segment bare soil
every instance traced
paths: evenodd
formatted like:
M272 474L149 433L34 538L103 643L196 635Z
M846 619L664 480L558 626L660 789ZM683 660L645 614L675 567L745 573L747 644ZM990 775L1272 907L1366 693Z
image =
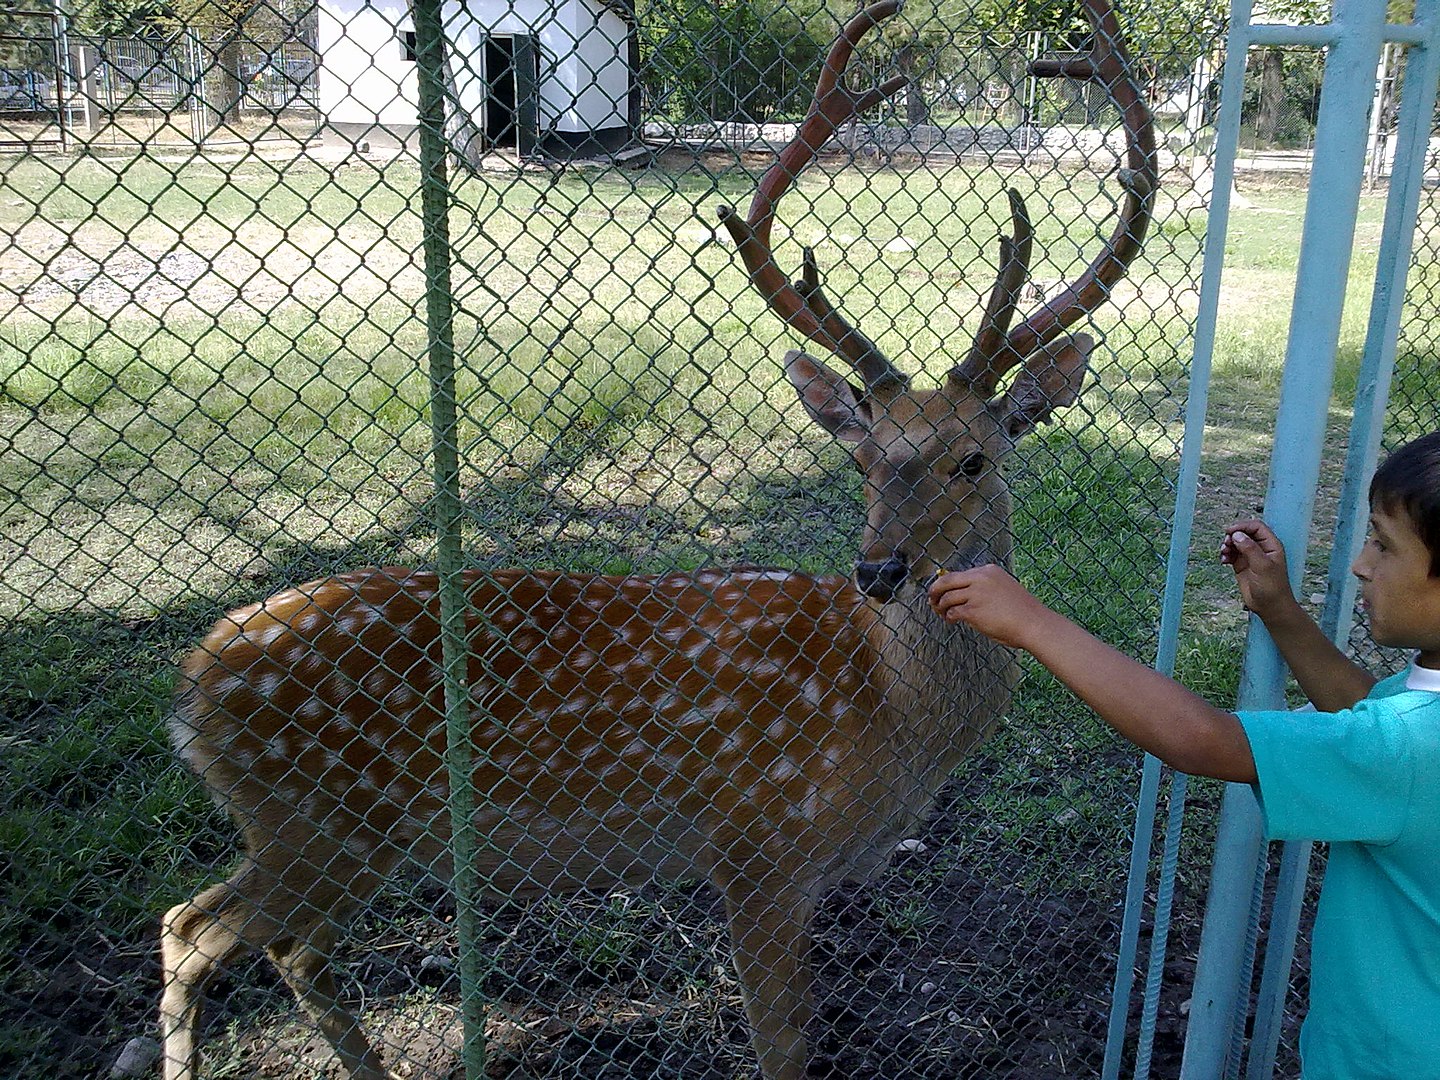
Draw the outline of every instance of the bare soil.
M1065 879L1035 880L1034 853L1055 837L1008 842L993 815L979 808L995 778L983 759L951 786L918 839L924 850L897 853L879 880L837 887L819 913L814 954L818 1015L811 1031L812 1075L869 1080L961 1080L972 1077L1048 1080L1098 1074L1103 1058L1119 925L1123 869L1098 838L1118 824L1079 821ZM729 966L721 903L708 889L698 885L632 896L586 897L488 911L481 945L490 967L487 1076L585 1080L727 1080L754 1075L743 1011ZM342 980L373 1039L398 1077L449 1080L462 1076L453 929L454 903L443 884L417 881L362 919L342 957ZM31 972L45 972L26 1000L0 1003L0 1024L46 1016L52 1025L44 1054L32 1043L11 1061L45 1061L53 1077L105 1076L128 1038L152 1032L159 974L150 939L119 943L88 930L72 939L58 926L56 938L16 959ZM208 1078L339 1078L339 1066L267 964L244 961L213 987L203 1043ZM1199 930L1200 883L1182 877L1152 1058L1155 1077L1177 1074ZM1124 769L1129 757L1117 749L1082 765ZM1140 1009L1138 991L1131 1005L1132 1031Z

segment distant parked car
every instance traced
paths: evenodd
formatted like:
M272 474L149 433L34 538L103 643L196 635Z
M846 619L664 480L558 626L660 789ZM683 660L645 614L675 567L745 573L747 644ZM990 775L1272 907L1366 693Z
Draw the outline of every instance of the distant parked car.
M0 69L0 111L38 111L48 106L50 97L50 83L32 71L19 71Z

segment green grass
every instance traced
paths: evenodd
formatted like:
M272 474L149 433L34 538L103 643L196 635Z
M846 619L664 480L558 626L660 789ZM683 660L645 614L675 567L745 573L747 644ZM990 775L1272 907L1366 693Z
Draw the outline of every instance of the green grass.
M168 164L136 160L13 163L6 176L34 202L0 201L0 230L39 243L63 230L68 247L120 275L134 251L149 260L117 301L102 291L0 293L0 621L0 984L25 1001L43 999L46 972L71 960L148 950L158 913L216 872L231 852L230 830L168 750L163 725L174 659L225 607L342 566L432 558L423 265L412 168ZM746 202L755 174L731 164L673 169L483 176L458 185L452 222L466 550L481 560L624 573L739 559L824 571L849 567L859 524L859 486L840 450L807 422L776 361L792 341L749 289L726 240L714 237L715 205ZM1020 576L1119 647L1153 658L1204 215L1165 203L1146 255L1098 323L1106 335L1084 403L1027 445L1015 467ZM782 266L799 267L801 243L817 242L828 290L900 365L936 380L963 347L991 278L1003 182L1025 190L1039 229L1034 278L1048 285L1075 274L1095 248L1094 178L854 168L807 174L783 211L776 252ZM911 885L992 873L1024 893L1114 894L1125 858L1136 762L1050 679L1031 669L1006 730L966 765L947 856ZM1234 215L1216 360L1206 513L1179 667L1187 681L1221 701L1234 692L1240 616L1208 558L1224 501L1259 497L1284 340L1302 193L1275 189ZM636 933L657 916L641 909L570 912L552 930L594 975L630 966ZM1402 355L1396 394L1406 425L1435 426L1428 381L1434 343L1418 339ZM0 1060L45 1060L57 1075L95 1049L65 1048L61 1024L46 1033L0 1026ZM150 1009L151 973L132 959L111 971L119 1026ZM1347 306L1336 389L1340 423L1365 327L1359 303ZM880 918L896 936L924 939L935 915L904 895L886 900ZM1366 200L1351 293L1366 298L1380 208ZM205 269L173 295L156 276L171 249L195 255ZM913 240L913 251L886 252L897 235Z

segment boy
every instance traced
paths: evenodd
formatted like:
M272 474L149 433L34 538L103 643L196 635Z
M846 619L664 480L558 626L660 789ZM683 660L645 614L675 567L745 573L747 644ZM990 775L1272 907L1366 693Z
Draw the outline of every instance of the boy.
M1304 1080L1440 1079L1440 431L1399 448L1377 471L1370 487L1370 534L1353 567L1375 642L1417 651L1408 670L1378 682L1341 654L1303 610L1290 589L1283 546L1261 520L1237 521L1226 530L1220 558L1233 568L1244 605L1262 620L1317 713L1225 711L1103 643L1039 602L1002 569L993 565L941 576L929 590L936 613L1032 654L1123 736L1180 771L1253 785L1269 839L1314 839L1331 843L1313 937L1311 1003L1300 1041Z

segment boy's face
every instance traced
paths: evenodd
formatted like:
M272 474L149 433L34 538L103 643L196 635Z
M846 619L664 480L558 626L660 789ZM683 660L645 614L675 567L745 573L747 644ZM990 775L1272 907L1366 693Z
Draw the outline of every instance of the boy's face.
M1369 537L1351 569L1359 580L1362 602L1368 613L1372 637L1379 645L1419 650L1421 665L1440 669L1440 577L1430 576L1432 555L1406 514L1389 512L1379 505L1372 507Z

